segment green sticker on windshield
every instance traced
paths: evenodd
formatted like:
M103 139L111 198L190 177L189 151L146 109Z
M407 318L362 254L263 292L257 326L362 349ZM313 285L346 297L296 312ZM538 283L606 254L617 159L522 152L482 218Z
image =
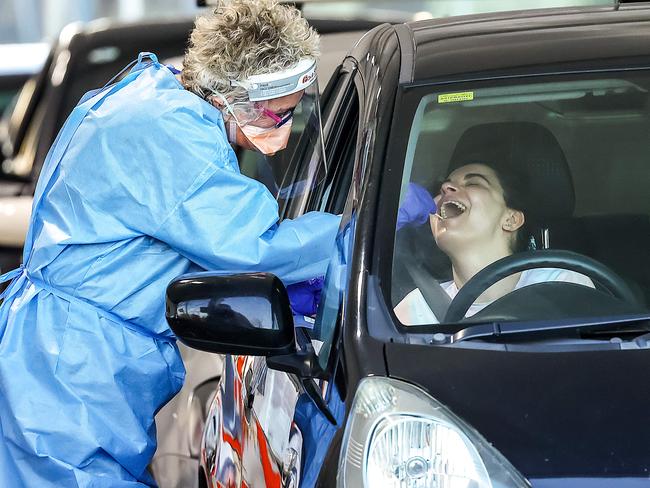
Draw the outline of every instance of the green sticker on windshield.
M474 92L459 92L457 93L451 93L438 95L438 103L446 103L466 101L470 101L474 99Z

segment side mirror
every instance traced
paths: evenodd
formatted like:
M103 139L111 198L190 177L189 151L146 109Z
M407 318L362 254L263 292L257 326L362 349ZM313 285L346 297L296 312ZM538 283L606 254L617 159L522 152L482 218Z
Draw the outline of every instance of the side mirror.
M262 356L271 356L293 354L296 350L293 322L289 299L285 287L277 277L269 273L250 273L225 275L207 272L180 276L168 284L166 296L166 317L169 325L181 342L193 348L215 353Z

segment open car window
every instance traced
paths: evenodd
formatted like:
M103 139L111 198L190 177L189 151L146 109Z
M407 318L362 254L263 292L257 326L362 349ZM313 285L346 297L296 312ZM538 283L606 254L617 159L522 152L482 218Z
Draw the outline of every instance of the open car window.
M324 107L329 129L325 143L326 156L329 165L308 192L289 209L295 212L317 210L337 214L343 214L351 186L357 149L359 126L359 97L353 74L342 73L333 82L333 87L328 106ZM347 265L341 254L348 243L349 233L343 232L339 234L322 288L321 299L315 319L302 325L316 350L321 367L327 368L331 350L340 322L340 301L346 281ZM305 160L296 175L307 175L311 173L309 160Z
M650 141L650 71L637 71L550 76L542 78L429 86L412 91L415 101L400 193L399 228L395 235L391 283L391 308L402 325L428 325L441 323L559 320L595 317L613 317L647 313L650 308L650 216L648 148ZM509 255L519 271L489 287L467 281L481 270L503 272L494 262ZM451 303L464 289L476 298L459 312ZM549 265L529 264L540 256L551 256L551 251L562 251Z
M280 216L294 218L305 211L306 202L313 190L321 184L325 176L327 167L323 152L323 146L318 94L314 89L305 92L300 102L295 108L292 119L291 132L286 148L273 155L267 156L255 151L239 149L238 156L242 173L263 183L278 201Z

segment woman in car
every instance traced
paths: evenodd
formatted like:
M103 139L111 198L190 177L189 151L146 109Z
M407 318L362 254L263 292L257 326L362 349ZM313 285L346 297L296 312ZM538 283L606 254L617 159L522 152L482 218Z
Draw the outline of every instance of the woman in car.
M525 179L513 168L485 162L477 163L471 162L455 168L442 184L439 193L434 199L437 209L429 218L432 233L438 247L450 258L453 276L452 280L440 284L452 300L461 288L478 272L493 262L517 252L527 249L530 237L526 220L529 206L526 201L527 187ZM491 303L515 289L537 283L551 281L563 281L593 287L591 279L572 271L554 268L526 270L507 277L486 290L468 310L466 316L472 316ZM419 325L440 323L438 319L428 305L420 289L416 288L405 297L393 310L404 325Z

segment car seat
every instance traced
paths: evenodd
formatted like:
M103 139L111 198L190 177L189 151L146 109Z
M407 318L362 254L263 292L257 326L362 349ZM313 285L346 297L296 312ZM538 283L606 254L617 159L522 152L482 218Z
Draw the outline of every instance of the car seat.
M552 221L569 217L574 213L575 197L573 181L565 155L553 134L546 128L536 123L526 122L498 122L483 124L471 127L462 134L452 155L447 173L466 164L486 162L494 164L502 173L517 172L527 188L527 199L526 218L534 222L535 227L542 230Z

